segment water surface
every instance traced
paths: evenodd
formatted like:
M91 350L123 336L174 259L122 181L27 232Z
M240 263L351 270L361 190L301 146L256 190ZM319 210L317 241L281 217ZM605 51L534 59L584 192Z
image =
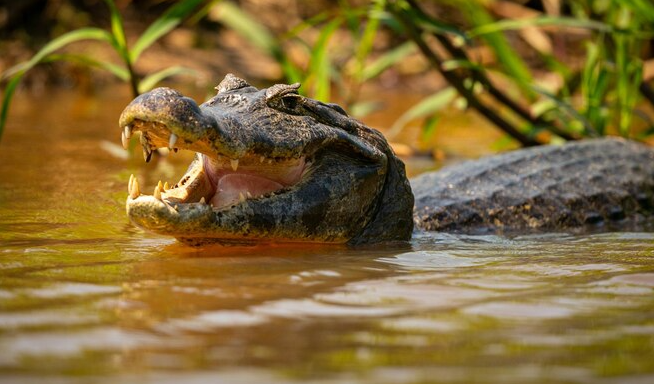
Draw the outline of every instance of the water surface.
M120 148L116 119L128 98L119 92L109 92L96 99L65 93L23 97L15 105L0 148L0 379L4 383L150 383L422 383L441 382L464 383L654 383L654 233L550 234L508 238L497 236L418 235L407 246L352 249L317 245L187 248L168 238L142 232L128 223L123 207L130 173L139 174L145 191L160 179L172 181L182 173L191 158L182 154L145 164L139 156L128 159Z

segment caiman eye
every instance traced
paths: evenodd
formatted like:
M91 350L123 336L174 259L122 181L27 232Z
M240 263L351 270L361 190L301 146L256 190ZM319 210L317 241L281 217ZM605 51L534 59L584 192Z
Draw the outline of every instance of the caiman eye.
M283 97L282 99L282 103L283 107L290 110L294 110L297 106L297 98L295 97Z

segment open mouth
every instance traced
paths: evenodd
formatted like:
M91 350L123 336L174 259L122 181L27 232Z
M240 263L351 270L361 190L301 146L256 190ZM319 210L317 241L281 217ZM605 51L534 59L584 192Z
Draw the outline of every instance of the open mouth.
M264 155L253 153L246 154L238 158L231 158L217 152L205 141L188 141L170 131L164 124L139 120L134 120L131 124L125 127L122 136L123 147L127 148L129 139L136 132L141 132L140 140L146 162L150 160L153 152L159 148L166 147L175 152L182 148L196 152L196 157L186 172L174 186L159 181L152 195L142 195L137 178L131 175L128 186L129 199L156 199L175 209L184 204L206 204L216 211L226 210L246 201L270 198L290 190L300 182L310 169L311 161L305 156L294 158L271 158Z
M184 175L174 185L158 182L151 195L142 194L137 178L130 177L126 207L127 217L137 226L159 234L173 236L182 242L193 245L212 243L257 242L263 241L292 242L358 243L373 239L407 239L411 233L413 200L401 161L397 160L380 133L349 117L340 107L301 96L298 92L299 84L277 84L261 90L232 75L227 75L217 88L217 94L200 105L193 100L170 88L158 88L137 97L124 109L119 119L124 147L136 132L140 132L140 140L146 163L158 148L168 148L173 152L183 149L197 154Z

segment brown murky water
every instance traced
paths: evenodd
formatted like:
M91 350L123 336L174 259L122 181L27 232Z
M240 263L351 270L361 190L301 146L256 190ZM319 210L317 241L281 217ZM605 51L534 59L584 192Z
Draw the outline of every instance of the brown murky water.
M472 383L654 383L654 233L611 233L582 236L561 233L515 238L484 236L418 235L407 247L354 249L319 246L274 246L191 249L176 244L173 240L142 232L128 223L123 209L129 173L140 174L148 187L160 179L172 180L183 172L189 157L177 156L147 165L139 158L127 159L119 145L116 119L128 98L120 92L105 92L99 99L64 93L18 99L0 148L0 382L5 383L208 383Z

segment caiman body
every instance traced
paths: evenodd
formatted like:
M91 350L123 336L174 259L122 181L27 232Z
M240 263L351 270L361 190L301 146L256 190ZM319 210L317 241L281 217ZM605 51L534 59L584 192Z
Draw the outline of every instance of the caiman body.
M353 244L409 240L414 226L419 229L474 232L505 230L561 229L607 221L633 220L650 214L654 184L654 151L645 145L621 139L598 139L553 146L525 149L461 164L418 177L409 184L404 167L380 133L349 117L341 107L300 96L297 92L298 85L277 85L260 90L229 74L217 88L219 94L201 105L171 89L159 88L140 96L127 106L120 118L124 144L135 131L141 131L140 141L147 161L156 148L189 149L198 154L186 173L175 186L156 185L153 195L141 194L137 177L130 178L127 214L140 227L193 244L261 241L298 242L328 242Z

